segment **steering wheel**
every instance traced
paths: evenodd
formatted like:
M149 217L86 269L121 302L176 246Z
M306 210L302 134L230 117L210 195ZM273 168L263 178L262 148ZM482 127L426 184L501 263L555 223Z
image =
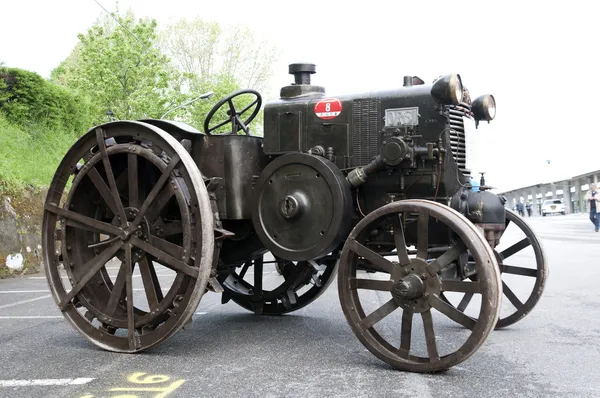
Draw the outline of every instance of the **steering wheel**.
M208 135L237 135L238 131L243 130L248 136L249 134L248 124L255 118L259 111L262 103L262 97L257 91L249 89L245 89L236 91L221 100L216 104L215 104L206 117L204 124L204 132ZM212 127L208 127L212 118L219 109L227 103L230 109L227 112L230 118ZM234 98L244 94L251 94L255 96L255 100L239 112L235 108L233 101ZM226 133L218 134L212 134L213 131L227 124L228 123L232 123L232 130ZM254 105L255 108L247 119L242 122L242 115L251 109Z

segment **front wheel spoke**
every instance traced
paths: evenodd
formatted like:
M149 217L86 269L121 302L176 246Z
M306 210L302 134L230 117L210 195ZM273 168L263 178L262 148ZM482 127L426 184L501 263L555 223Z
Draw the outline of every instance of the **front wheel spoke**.
M366 329L373 327L377 323L390 314L395 311L398 307L394 299L390 299L389 301L366 317L361 321L361 326Z
M523 304L510 288L508 286L503 280L502 284L503 288L503 293L509 300L514 307L518 309L519 308L523 306Z
M395 244L399 261L399 265L402 266L409 264L410 260L408 256L405 239L404 232L401 221L400 216L394 216L392 223Z
M347 242L351 250L360 256L364 257L372 265L375 270L386 273L391 274L394 266L392 263L380 255L369 249L358 242L354 238L349 238Z
M502 268L502 273L518 275L522 276L533 277L537 278L539 274L538 269L536 269L520 267L514 266L504 265L500 268Z
M145 215L150 206L152 205L155 199L169 178L176 165L180 162L180 158L178 154L174 154L161 176L156 183L144 201L135 219L132 224L132 228L137 228L141 220Z
M442 291L460 292L467 293L481 293L481 287L480 282L473 281L471 282L460 281L446 280L442 280Z
M414 311L408 308L403 310L401 330L401 340L400 349L404 350L408 353L410 352L412 329L413 317Z
M500 255L502 259L505 259L517 253L530 245L531 243L528 237L525 237L520 241L516 243L510 247L501 252Z
M117 211L117 215L121 217L121 225L126 225L127 220L125 214L123 206L116 183L109 157L107 152L103 130L99 127L96 132L97 143L101 153L106 175L113 200Z
M100 270L114 255L123 245L121 241L117 241L82 266L81 269L88 270L80 280L75 285L67 295L63 298L59 304L60 308L63 312L69 303L81 290Z
M436 274L446 267L455 260L466 250L466 245L461 241L452 247L452 248L445 252L429 265L434 272L431 274Z
M149 306L150 311L152 311L159 306L159 302L163 299L161 287L153 265L147 258L145 255L139 262L138 261L141 276Z
M442 300L438 297L434 295L430 300L430 305L446 316L452 320L465 327L471 330L473 330L477 322L457 309Z
M263 275L263 257L261 256L254 260L254 295L258 297L262 295Z
M392 287L393 287L394 281L390 280L380 280L366 279L350 278L350 288L354 290L358 289L362 289L380 291L391 291Z
M424 260L428 260L428 252L429 216L428 214L421 214L418 216L417 229L417 257L418 257Z
M166 237L183 233L183 227L181 221L175 221L173 222L169 222L162 224L154 224L152 228L160 229L160 237Z
M458 310L462 312L464 312L474 295L473 293L465 293L458 306L457 307Z
M177 272L181 272L194 278L198 278L199 271L195 268L191 267L180 260L168 254L146 242L134 236L131 239L131 243L135 246L154 257L163 265Z
M132 270L132 252L130 243L125 243L125 267L126 297L127 309L128 331L129 349L137 349L134 337L135 327L133 295Z
M432 362L436 362L440 360L439 354L438 353L436 340L431 311L427 310L421 314L423 323L427 349L429 357Z
M79 224L94 232L115 236L121 235L121 230L113 225L100 221L60 207L53 204L46 204L45 210L75 222L72 226L76 226Z

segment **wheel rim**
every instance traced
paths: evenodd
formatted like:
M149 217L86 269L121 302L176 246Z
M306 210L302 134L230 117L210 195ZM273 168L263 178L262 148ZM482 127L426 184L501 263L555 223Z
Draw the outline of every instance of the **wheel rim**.
M388 204L371 213L359 222L347 239L340 258L338 287L342 309L353 331L363 345L381 360L401 370L420 372L433 372L447 369L469 358L487 338L496 323L500 299L500 279L494 254L481 233L463 216L446 206L426 200L406 200ZM467 340L459 347L446 354L440 353L436 339L431 308L471 330ZM440 266L449 263L467 249L477 261L478 270L482 276L478 282L465 282L439 278ZM387 218L394 224L394 240L399 253L394 263L366 247L366 242L374 227ZM449 290L458 291L477 291L481 297L480 319L474 321L440 299L440 292ZM439 236L430 235L429 231L436 221L430 221L430 217L448 226L459 239L450 249L433 261L428 262L427 242L433 243ZM376 328L381 321L398 309L402 308L401 331L397 344L391 344ZM427 356L412 355L413 316L419 313L422 318ZM405 227L407 218L399 219L399 213L419 215L413 226L416 230L416 257L411 259L406 252ZM359 254L374 270L390 275L382 280L365 279L357 276ZM376 309L367 316L363 307L363 302L358 295L359 290L375 291L381 294Z
M515 212L506 209L506 223L507 227L501 239L499 248L493 249L497 259L502 280L502 290L504 298L496 327L497 330L511 325L521 320L530 313L540 300L543 293L548 275L548 267L542 244L526 221ZM535 260L535 268L515 265L518 260L519 254L523 256L523 249L532 248ZM512 222L526 237L513 239L505 248L501 249L505 240L510 238L509 228ZM446 298L448 303L456 307L463 312L467 311L471 298L467 292L456 306L453 301ZM515 277L521 277L527 280L535 278L531 288L520 289L520 294L515 293L515 285L521 285L523 279L519 280ZM526 291L527 299L521 300L525 295L521 291Z
M223 301L226 302L230 299L245 309L260 315L280 315L296 311L308 305L321 296L331 283L336 272L337 261L329 258L310 262L306 261L296 262L278 259L274 261L264 261L264 257L260 256L256 259L245 262L239 272L237 270L226 276L223 281ZM264 286L263 278L266 266L271 263L280 267L282 273L274 276L275 280L272 284L273 288ZM252 278L246 274L250 268L254 271Z
M52 182L46 202L43 225L43 240L46 272L51 292L67 320L91 342L109 351L136 352L153 347L178 331L191 317L205 291L212 264L214 246L212 212L203 178L189 155L177 141L160 129L139 122L118 122L101 126L89 132L74 144L61 163ZM164 283L159 281L155 267L157 263L176 273L166 293ZM147 308L141 308L141 297L134 298L134 267L138 270ZM115 257L121 262L114 280L110 277L106 264ZM59 264L63 265L71 286L64 285ZM73 184L67 193L64 188L70 179ZM101 234L108 237L101 241Z

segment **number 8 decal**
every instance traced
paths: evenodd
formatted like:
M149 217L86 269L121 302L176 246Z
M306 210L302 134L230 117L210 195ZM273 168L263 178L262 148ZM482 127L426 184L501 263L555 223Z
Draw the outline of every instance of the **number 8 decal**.
M327 112L329 112L331 109L331 105L330 103L326 103L326 107L325 107Z

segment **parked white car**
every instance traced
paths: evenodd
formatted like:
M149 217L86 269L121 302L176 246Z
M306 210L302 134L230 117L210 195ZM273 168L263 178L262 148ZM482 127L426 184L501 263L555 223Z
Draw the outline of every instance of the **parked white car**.
M561 213L559 214L565 215L566 214L566 210L565 206L560 199L555 199L551 200L546 200L542 205L542 215L545 216L548 214L556 214Z

